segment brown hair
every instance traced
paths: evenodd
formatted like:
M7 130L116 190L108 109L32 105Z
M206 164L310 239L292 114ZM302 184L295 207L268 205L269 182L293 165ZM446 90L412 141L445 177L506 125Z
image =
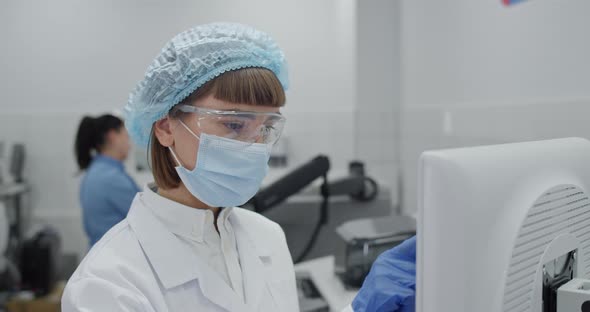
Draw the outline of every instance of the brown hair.
M246 68L227 72L206 83L190 95L179 104L191 104L198 100L211 95L220 100L232 103L278 107L284 106L286 100L284 91L280 82L273 72L267 69L261 68ZM153 175L157 186L164 189L169 189L178 187L180 183L180 179L175 169L175 163L169 150L161 144L155 135L153 127L152 128L150 139L150 156Z

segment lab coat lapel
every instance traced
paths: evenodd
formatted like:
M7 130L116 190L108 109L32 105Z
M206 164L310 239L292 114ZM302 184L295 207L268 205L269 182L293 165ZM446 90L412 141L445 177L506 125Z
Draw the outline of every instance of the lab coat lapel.
M263 298L263 294L266 289L268 276L269 272L269 268L272 264L272 258L269 251L256 245L254 241L249 237L244 228L239 222L234 219L232 225L234 228L237 246L240 257L243 279L245 293L246 303L250 310L257 312Z
M139 241L141 246L154 269L163 286L168 290L197 279L200 288L204 296L214 303L229 311L244 311L244 305L234 291L187 246L181 243L179 239L165 227L137 195L127 218Z
M204 296L214 303L224 308L229 311L245 311L245 305L237 295L234 290L229 287L226 282L211 269L202 262L198 264L200 273L199 280L199 285Z

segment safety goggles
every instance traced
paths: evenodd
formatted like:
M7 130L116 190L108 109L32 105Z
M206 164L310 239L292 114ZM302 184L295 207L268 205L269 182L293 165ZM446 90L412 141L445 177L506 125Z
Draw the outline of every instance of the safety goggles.
M284 127L286 121L285 117L278 113L250 112L213 110L189 105L178 105L171 111L171 115L177 117L181 113L191 113L197 115L196 122L192 121L186 125L190 127L196 126L199 132L249 143L260 143L274 145L279 139ZM187 121L186 117L183 121Z

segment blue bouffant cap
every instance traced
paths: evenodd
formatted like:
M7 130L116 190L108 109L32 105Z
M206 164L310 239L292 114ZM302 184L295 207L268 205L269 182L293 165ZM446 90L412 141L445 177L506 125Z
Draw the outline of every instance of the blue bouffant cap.
M286 62L284 55L272 38L267 34L245 25L234 23L213 23L194 27L177 35L168 42L146 71L145 76L131 93L127 104L124 109L126 126L130 135L137 145L144 146L148 145L151 130L154 123L165 116L173 106L179 103L207 82L226 72L243 68L257 67L269 69L275 74L285 90L288 88L288 78Z

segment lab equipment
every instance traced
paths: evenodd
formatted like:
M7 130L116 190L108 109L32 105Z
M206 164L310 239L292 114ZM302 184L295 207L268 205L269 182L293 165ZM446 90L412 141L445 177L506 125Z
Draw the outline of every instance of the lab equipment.
M177 163L176 170L183 183L192 194L204 203L212 207L233 207L243 205L255 195L268 171L268 161L270 157L271 146L268 144L244 142L202 133L199 137L181 121L182 125L199 141L198 148L198 156L195 161L194 168L190 170L183 166L173 149L169 147L170 151Z
M545 141L425 152L420 159L419 189L417 287L417 312L452 311L463 312L532 311L555 312L562 303L553 299L563 286L553 282L563 283L573 279L590 277L590 202L588 194L590 183L590 142L584 139L571 138Z
M275 182L271 185L259 191L247 204L253 207L254 212L262 213L278 205L291 196L299 192L318 178L323 178L325 183L327 179L327 174L330 169L330 162L327 156L320 155L295 169Z
M49 226L46 226L36 231L29 238L24 241L21 249L20 262L19 266L22 276L21 288L24 290L30 290L34 292L36 296L43 296L49 293L55 285L58 279L59 274L61 251L61 239L58 232Z
M126 125L131 136L138 145L147 146L151 129L154 122L167 115L172 107L180 102L204 84L223 73L228 71L251 67L258 67L270 70L276 75L285 90L288 88L288 77L286 61L283 53L272 38L268 35L251 27L235 23L213 23L197 26L179 34L167 43L148 69L143 80L139 82L134 91L130 94L128 102L125 108Z
M294 194L302 190L318 178L322 177L323 183L321 188L322 200L320 208L320 217L306 245L303 250L298 256L294 258L294 262L297 263L304 259L314 246L322 226L327 223L328 217L328 198L327 187L328 183L327 174L330 169L330 164L329 159L325 156L319 155L307 163L297 168L274 183L256 194L247 204L256 212L261 213L278 205Z
M347 222L339 226L336 231L346 245L343 271L339 275L348 287L358 289L362 284L370 270L372 265L380 254L398 245L416 234L416 222L412 217L404 216L389 216L391 217L368 218L353 220Z
M328 208L330 196L347 195L354 199L366 201L376 198L378 191L377 183L372 179L364 175L364 169L359 170L358 166L365 166L360 162L352 162L350 167L351 169L349 177L342 178L333 182L329 182L327 176L330 166L330 162L327 156L320 155L314 158L306 164L302 165L278 180L271 185L261 190L248 202L246 206L257 212L262 213L278 205L284 201L289 197L297 193L319 178L324 179L320 191L323 200L320 205L320 217L306 245L303 250L298 256L294 258L295 263L302 261L314 246L322 226L328 223Z
M273 147L273 149L271 152L271 156L269 160L269 166L272 168L284 168L288 166L288 151L289 153L288 144L288 140L283 134Z
M24 144L19 143L15 143L12 147L11 159L10 166L10 173L16 183L23 183L23 173L25 162L26 153Z
M4 180L6 180L6 177L4 177L8 174L5 172L7 171L6 167L5 145L6 144L4 141L0 141L0 184L4 183Z
M142 173L149 173L150 177L150 181L154 178L152 177L151 176L151 170L148 158L148 154L147 149L143 148L134 148L133 151L133 159L135 162L135 168L137 172Z
M364 163L357 161L351 162L349 166L349 176L327 183L327 174L330 169L330 163L329 158L323 155L319 155L308 162L300 166L278 180L271 185L259 191L248 203L257 212L262 213L280 204L291 196L299 192L317 179L324 178L324 184L321 188L322 195L327 197L331 196L348 195L354 200L363 201L369 201L375 199L378 194L378 185L375 180L365 175L364 167Z
M26 206L22 204L24 195L30 192L30 186L26 183L5 183L0 185L0 202L6 203L6 212L9 224L9 235L8 252L10 257L15 258L16 250L22 241L22 226L25 220L23 220L23 211Z
M361 289L351 304L355 311L364 311L387 312L391 311L400 312L415 312L416 263L416 238L412 237L396 247L381 254L374 263ZM438 310L441 311L453 311L451 310Z
M0 144L0 184L4 184L23 183L23 173L26 157L26 150L24 144L16 142L1 141Z
M342 195L344 194L349 196L354 200L364 202L372 201L376 198L379 192L379 188L377 182L373 179L367 176L365 172L365 166L363 162L359 161L353 161L349 163L349 177L344 178L333 182L331 182L329 192L335 195Z
M328 210L329 198L333 196L348 196L354 200L366 202L374 200L377 196L379 190L377 182L373 179L365 175L364 164L358 161L352 161L349 166L349 176L335 180L330 182L325 178L321 191L323 199L320 214L320 220L312 236L314 244L317 238L321 227L328 223ZM296 262L298 262L304 259L310 251L313 246L313 244L309 244L304 250Z
M350 290L346 289L339 277L334 274L335 264L335 255L330 255L328 256L320 257L304 261L295 265L295 271L297 275L301 275L309 277L321 296L322 300L326 301L331 311L344 311L343 309L350 306L351 303L357 294L358 290Z
M372 201L377 197L379 190L377 182L373 179L365 175L364 170L364 163L358 161L354 161L349 164L349 176L332 181L327 186L326 192L330 196L340 196L345 195L356 201L365 202Z
M6 209L3 203L0 201L0 293L13 291L20 282L20 275L17 267L9 257L8 253L10 234L9 227L10 227L6 213ZM0 298L0 304L3 302Z
M173 108L171 115L176 116L182 113L194 113L197 117L195 121L191 123L202 133L239 141L247 143L261 143L270 145L274 145L280 137L286 121L285 117L278 113L251 112L235 111L224 111L209 109L187 105L178 105ZM186 123L182 123L186 128Z
M300 312L330 312L330 307L327 301L324 299L313 281L309 272L296 272L296 280L298 293Z
M9 223L7 218L6 211L4 204L0 201L0 271L5 270L7 261L5 258L8 246L9 240Z
M573 311L590 312L590 282L586 279L580 279L574 278L562 286L557 291L557 301L558 307L557 312L569 312Z

